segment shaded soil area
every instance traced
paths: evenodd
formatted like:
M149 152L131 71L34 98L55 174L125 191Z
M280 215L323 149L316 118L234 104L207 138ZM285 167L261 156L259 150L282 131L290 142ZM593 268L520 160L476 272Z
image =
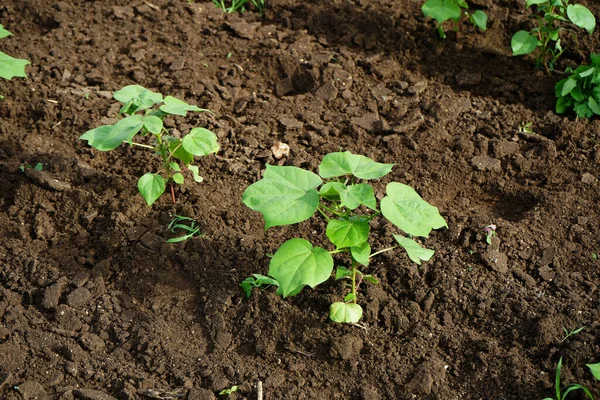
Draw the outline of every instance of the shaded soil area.
M210 3L180 0L86 1L5 0L0 7L0 23L16 35L0 41L4 53L31 60L27 78L0 82L0 228L0 398L125 399L213 399L222 390L238 385L232 399L257 399L259 382L267 399L539 399L553 395L554 369L564 355L563 381L581 383L600 393L585 364L600 361L598 175L600 123L554 115L554 85L562 74L547 75L533 69L533 57L510 57L510 35L530 24L524 5L504 0L470 2L488 13L491 25L485 35L465 23L441 42L432 22L421 15L421 2L409 0L268 1L267 14L225 15ZM242 191L260 177L266 163L282 163L315 170L324 154L342 149L396 165L392 173L374 185L380 195L391 179L411 185L446 218L450 229L436 231L423 243L437 251L431 261L415 266L402 251L382 253L368 268L380 281L361 292L365 313L361 326L335 324L328 319L328 305L344 294L343 284L333 281L284 301L269 289L246 300L238 284L252 273L267 273L269 256L286 239L299 236L326 247L324 225L316 219L264 231L262 217L241 204ZM176 190L176 205L165 195L150 209L136 191L137 177L159 166L151 153L125 146L104 154L76 139L86 130L115 121L119 107L110 93L134 83L214 111L175 120L171 127L185 134L192 126L205 126L218 134L221 152L198 160L204 183L187 183ZM566 51L557 70L584 62L600 41L597 34L563 38ZM205 235L171 245L167 226L175 214L196 218ZM372 226L374 250L392 245L392 225ZM269 149L277 140L289 144L292 153L282 161L274 160ZM483 227L495 223L498 235L488 246ZM581 1L600 17L599 4ZM585 329L563 341L564 330ZM40 162L44 170L20 168ZM533 133L518 129L532 121Z

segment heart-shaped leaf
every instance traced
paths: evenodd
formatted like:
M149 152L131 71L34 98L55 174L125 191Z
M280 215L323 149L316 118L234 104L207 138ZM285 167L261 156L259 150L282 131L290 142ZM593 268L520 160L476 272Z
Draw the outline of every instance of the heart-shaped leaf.
M368 240L369 228L368 222L359 220L333 219L328 222L326 230L326 234L331 241L338 249L350 247L360 247Z
M595 31L596 22L595 18L591 11L584 6L579 4L570 4L567 8L567 15L572 22L577 26L584 29L591 34Z
M219 146L217 142L217 138L215 134L209 130L204 128L194 128L182 139L182 147L188 152L196 156L204 156L211 153L215 153L219 150Z
M158 174L146 173L138 181L138 189L140 193L146 202L149 207L164 193L166 187L166 183L164 179Z
M358 323L362 317L363 310L360 305L353 303L334 302L330 307L330 319L335 322L342 323Z
M31 63L27 60L14 58L0 51L0 77L4 79L10 80L14 77L27 77L25 70L26 65Z
M436 20L438 24L442 24L444 22L448 20L458 20L461 16L461 10L459 6L451 1L447 0L428 0L423 4L422 9L423 14L427 17L430 17Z
M318 247L313 247L311 243L303 239L296 238L287 241L282 244L276 252L271 260L268 275L275 279L279 283L282 296L284 297L298 293L303 287L307 285L313 288L319 284L327 280L330 276L334 266L332 257L326 250Z
M538 45L538 38L527 31L521 30L514 34L511 40L511 46L514 56L528 54L534 51Z
M367 157L360 155L356 155L346 150L346 152L341 152L329 153L323 159L319 167L319 175L323 178L330 178L348 175L353 175L358 178L368 180L381 178L390 172L395 164L386 164L378 163Z
M396 240L406 251L410 259L414 262L420 265L422 261L428 261L432 257L435 252L432 250L423 247L419 244L413 240L405 237L401 235L394 234L393 236Z

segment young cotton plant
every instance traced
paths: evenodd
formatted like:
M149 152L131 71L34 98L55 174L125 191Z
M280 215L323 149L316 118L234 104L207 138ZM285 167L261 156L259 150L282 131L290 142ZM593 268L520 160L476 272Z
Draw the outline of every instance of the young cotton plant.
M427 203L409 186L396 182L388 183L385 195L378 206L373 187L366 182L384 177L390 172L394 164L378 163L367 157L346 151L326 154L319 167L319 174L293 166L267 166L262 179L249 186L243 194L242 203L263 215L266 229L276 226L295 224L308 219L316 212L327 221L326 235L335 248L330 250L314 246L307 240L295 237L283 243L271 258L268 276L256 274L244 281L242 285L248 296L253 288L272 284L278 287L277 293L284 297L296 295L307 285L313 288L329 279L334 269L333 255L344 254L348 256L350 268L339 265L335 273L335 279L349 280L349 291L342 301L334 302L330 307L330 318L337 322L357 323L362 317L362 308L357 302L359 288L362 282L378 283L374 277L358 269L369 267L370 258L379 253L401 247L406 250L410 259L418 264L431 258L435 251L421 247L412 237L427 237L432 230L448 226L437 208ZM408 235L393 234L397 245L373 253L369 243L370 221L381 216Z
M27 60L14 58L0 51L0 77L4 79L10 80L14 77L27 77L25 70L26 65L31 63ZM7 30L0 24L0 39L4 38L13 34Z
M539 24L529 31L521 30L515 33L511 40L511 46L514 56L529 54L539 49L536 59L536 67L545 69L548 73L553 69L556 62L564 51L559 35L560 31L565 29L560 26L564 23L569 23L586 30L590 35L594 32L596 24L595 16L585 6L578 4L569 4L569 0L526 0L526 8L536 6L535 16Z
M443 23L447 21L452 20L454 24L454 29L458 30L458 25L463 13L462 9L467 10L469 7L465 0L427 0L422 7L422 11L425 16L433 18L437 23L437 28L439 36L443 39L445 39L446 35L443 29ZM487 15L482 10L477 10L472 13L465 11L465 14L474 26L485 32L487 28Z
M192 164L195 156L203 156L219 151L216 135L207 129L200 127L192 128L188 134L181 138L170 135L163 123L164 118L171 115L186 116L188 111L199 112L210 112L171 96L167 96L163 98L162 94L153 92L139 85L129 85L113 94L114 99L124 104L118 114L124 117L112 125L106 125L87 131L79 139L88 141L89 146L101 151L114 150L123 143L142 148L150 149L160 156L163 165L159 171L145 173L138 181L138 190L149 207L165 192L167 183L171 185L172 202L175 202L173 183L184 184L183 168L191 171L195 182L202 182L198 167ZM150 137L150 144L140 143L133 140L138 134L143 137Z
M565 72L570 75L566 78L559 81L555 87L555 94L557 98L556 107L556 112L561 115L569 110L573 110L579 118L590 118L594 115L600 115L600 54L591 54L591 65L581 65L574 70L567 68Z

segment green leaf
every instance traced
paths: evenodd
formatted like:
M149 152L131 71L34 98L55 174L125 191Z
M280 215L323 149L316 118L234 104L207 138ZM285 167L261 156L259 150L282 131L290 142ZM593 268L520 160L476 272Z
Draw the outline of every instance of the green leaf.
M374 276L370 275L363 275L363 280L369 283L374 284L378 284L379 282Z
M151 107L155 104L161 103L163 100L161 94L153 92L139 85L130 85L121 89L113 94L114 99L124 104L120 111L122 113L132 114L137 111L147 109Z
M188 165L188 169L192 171L194 180L198 183L200 183L204 180L203 179L199 174L199 170L197 166L193 165Z
M460 7L451 1L445 0L428 0L423 4L422 9L423 14L427 17L430 17L436 20L438 24L442 24L444 22L448 20L457 20L461 17L461 12Z
M182 170L181 169L179 165L175 162L170 162L169 165L169 167L173 170L178 172Z
M561 91L560 96L565 96L571 93L571 92L577 85L577 81L573 79L569 78L563 83Z
M253 288L260 288L261 290L265 289L270 286L279 286L279 284L276 280L264 275L254 273L252 277L247 277L240 285L245 293L248 299L251 295Z
M589 33L592 34L594 30L596 25L596 21L594 16L589 9L582 5L578 4L570 4L567 8L567 15L572 22L577 26L584 29Z
M211 153L215 153L219 150L219 146L217 142L217 138L215 134L209 130L204 128L194 128L182 139L182 147L188 152L196 156L204 156Z
M356 155L346 150L346 152L341 152L329 153L323 159L319 167L319 175L323 178L330 178L348 175L353 175L358 178L368 180L381 178L390 172L394 164L386 164L378 163L367 157L360 155Z
M538 44L538 40L536 36L531 34L527 31L521 30L514 34L511 40L511 47L513 52L513 56L522 55L528 54L532 52L537 48Z
M577 101L578 102L584 102L585 98L585 97L581 91L580 87L576 86L570 92L571 97Z
M338 280L347 278L351 277L352 273L352 272L343 266L339 266L336 271L335 280Z
M590 370L595 379L600 381L600 363L595 363L597 364L586 364L586 365Z
M194 105L190 105L184 101L171 96L167 96L164 100L164 105L159 107L160 110L166 113L175 115L186 116L188 111L199 111L197 112L206 111L210 111L208 110L202 109Z
M178 173L173 174L172 178L175 183L178 184L183 184L184 182L184 177L181 173L177 172Z
M571 98L561 97L560 96L557 100L555 110L557 114L564 114L568 109L570 107L574 104Z
M136 115L122 119L113 125L105 125L88 131L78 138L82 140L87 140L89 145L101 151L109 151L115 149L125 141L131 141L134 136L139 132L143 125L143 117Z
M574 106L574 110L579 118L590 118L593 114L592 110L590 109L586 103L576 103Z
M330 319L335 322L342 323L358 323L362 317L363 312L361 306L357 304L353 303L348 304L341 302L336 302L330 305Z
M194 155L188 152L184 149L182 145L182 141L178 139L174 139L169 141L169 151L171 151L173 156L184 163L185 165L189 165L194 159Z
M354 260L360 264L368 266L371 253L371 248L367 240L360 246L356 246L350 247L351 255Z
M413 240L405 237L401 235L393 235L396 240L406 251L410 259L414 262L420 265L422 261L427 261L434 255L434 251L423 247L419 244Z
M485 32L487 29L487 16L484 11L478 10L477 10L468 16L471 22L481 30Z
M242 202L251 209L262 213L265 220L265 229L275 226L294 224L310 218L316 210L319 203L319 193L314 189L322 183L321 177L311 172L292 166L275 166L267 165L262 179L249 186L243 193Z
M443 227L447 227L445 220L439 213L438 209L425 201L409 186L397 182L393 182L387 185L386 190L387 196L381 200L381 210L385 218L402 230L410 235L427 237L432 229L437 229Z
M531 6L532 5L536 5L540 4L547 3L550 1L548 0L527 0L526 2L526 6L527 8Z
M350 292L345 296L344 297L344 302L351 302L357 299L357 297L355 293Z
M13 34L7 30L0 24L0 39L4 38L11 35Z
M145 200L148 206L151 206L164 192L166 187L166 183L164 179L158 174L146 173L138 181L138 189L140 193Z
M303 239L291 239L283 243L276 252L271 260L269 270L269 275L279 282L283 298L284 297L298 293L306 284L313 288L328 279L332 272L334 265L332 257L326 250L318 247L313 247L311 243Z
M5 79L10 80L14 77L27 77L25 70L26 65L31 63L27 60L14 58L0 51L0 77Z
M145 128L150 132L154 134L159 134L162 132L163 126L163 122L159 117L153 116L144 116L143 119L143 123Z
M335 201L339 200L342 206L352 210L356 209L362 204L374 210L377 209L376 201L372 187L368 184L364 183L347 186L340 182L329 182L321 187L320 195L329 200Z
M333 219L328 222L326 230L326 235L338 249L350 247L360 247L368 240L369 230L369 226L368 222L356 219L352 220L340 219Z
M600 115L600 107L598 103L594 98L595 97L590 96L588 99L588 106L593 113L597 115Z

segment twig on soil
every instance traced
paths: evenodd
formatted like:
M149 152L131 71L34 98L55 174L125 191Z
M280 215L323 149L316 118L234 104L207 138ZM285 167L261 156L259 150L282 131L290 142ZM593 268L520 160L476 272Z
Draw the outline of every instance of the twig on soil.
M312 357L315 355L312 353L310 353L299 350L293 348L288 346L289 347L284 347L288 350L294 353L300 354L308 357Z
M160 8L157 6L146 1L143 2L151 8L155 10L159 10Z
M263 400L263 390L262 381L258 381L257 384L257 400Z

